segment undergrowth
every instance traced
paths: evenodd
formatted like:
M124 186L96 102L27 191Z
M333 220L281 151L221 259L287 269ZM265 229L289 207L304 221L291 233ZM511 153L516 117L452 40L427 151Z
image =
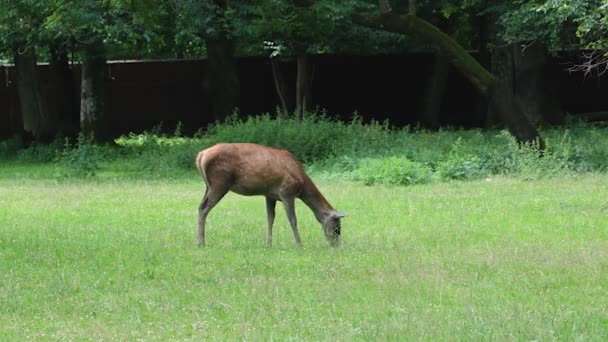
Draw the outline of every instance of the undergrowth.
M349 122L337 121L324 114L309 114L298 116L264 114L242 118L234 115L224 122L215 124L191 137L182 136L180 125L172 135L164 135L154 130L138 134L130 134L116 139L114 144L100 145L93 144L90 138L79 136L76 141L59 140L47 145L35 145L24 148L17 139L0 142L0 159L31 163L54 163L56 167L55 178L95 178L104 171L141 178L162 178L181 177L195 173L194 158L200 150L220 142L250 142L273 146L289 150L304 163L308 171L318 177L355 180L367 184L408 185L440 181L480 179L497 175L505 175L522 179L548 178L580 172L606 172L608 168L608 129L595 127L583 123L573 124L564 128L545 129L541 133L547 146L543 152L533 145L520 146L508 132L497 130L442 130L434 132L407 128L399 129L378 121L365 122L357 115Z

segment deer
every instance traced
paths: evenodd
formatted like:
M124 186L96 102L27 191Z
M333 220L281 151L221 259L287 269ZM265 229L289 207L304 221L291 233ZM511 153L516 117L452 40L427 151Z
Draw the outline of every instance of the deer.
M298 198L310 208L318 222L321 223L326 238L332 247L340 246L341 218L345 216L342 212L337 212L321 193L311 179L305 172L301 162L288 151L272 147L250 143L219 143L198 153L196 160L196 166L206 185L205 193L198 210L199 214L198 223L197 246L205 247L205 225L208 214L229 191L246 196L264 195L266 202L267 226L266 245L272 247L272 233L275 216L276 201L282 202L297 245L302 246L301 240L298 230L295 209L295 199Z

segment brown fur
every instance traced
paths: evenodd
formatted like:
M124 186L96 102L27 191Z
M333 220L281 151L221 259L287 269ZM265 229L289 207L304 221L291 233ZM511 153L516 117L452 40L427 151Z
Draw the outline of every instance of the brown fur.
M196 165L206 184L207 188L199 209L198 245L202 247L205 243L205 220L209 212L229 190L244 196L261 195L266 197L268 226L267 243L272 245L272 229L276 201L283 202L297 243L301 244L296 221L294 204L295 198L300 198L313 212L318 221L323 225L327 239L334 245L339 243L340 225L340 218L343 214L336 212L319 191L304 170L301 163L288 151L256 144L244 143L223 144L215 145L199 153L196 159Z

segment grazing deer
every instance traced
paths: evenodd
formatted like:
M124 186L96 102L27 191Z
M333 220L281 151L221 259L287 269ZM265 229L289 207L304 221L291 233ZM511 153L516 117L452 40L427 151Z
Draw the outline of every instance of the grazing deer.
M197 155L196 165L206 184L206 189L204 197L199 207L198 237L197 242L199 246L205 246L205 224L206 218L210 211L223 197L229 190L245 196L262 195L266 197L266 208L268 224L267 231L267 245L272 246L272 228L275 216L275 206L277 201L283 202L297 245L301 245L301 240L298 232L295 211L295 198L300 198L312 211L317 219L322 225L326 237L332 246L337 246L340 242L340 220L345 214L336 211L327 201L305 172L301 164L290 152L270 147L248 143L220 143L204 150Z

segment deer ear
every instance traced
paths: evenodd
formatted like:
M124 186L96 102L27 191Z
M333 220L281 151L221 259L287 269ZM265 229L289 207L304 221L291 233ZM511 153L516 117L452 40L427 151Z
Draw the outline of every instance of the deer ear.
M341 212L334 212L332 215L333 218L340 218L345 217L345 214Z

